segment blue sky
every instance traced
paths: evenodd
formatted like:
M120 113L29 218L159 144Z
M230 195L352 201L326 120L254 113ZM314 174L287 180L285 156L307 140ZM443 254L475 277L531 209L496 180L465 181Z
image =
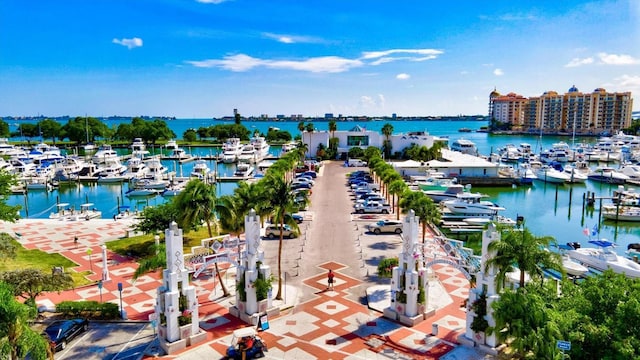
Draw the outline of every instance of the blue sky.
M62 116L157 115L204 118L231 115L235 107L244 116L301 114L305 116L321 116L326 113L377 116L487 114L489 93L495 88L502 93L514 92L529 97L551 90L564 93L574 84L585 93L601 86L611 92L633 91L636 111L640 105L640 4L638 0L614 1L499 1L263 0L0 0L0 116Z

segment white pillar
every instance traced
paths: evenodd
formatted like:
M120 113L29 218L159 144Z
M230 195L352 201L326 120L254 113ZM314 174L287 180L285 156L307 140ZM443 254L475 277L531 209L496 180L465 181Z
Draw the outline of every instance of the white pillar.
M102 250L102 281L105 282L110 281L109 271L108 269L107 248L104 244L101 246Z

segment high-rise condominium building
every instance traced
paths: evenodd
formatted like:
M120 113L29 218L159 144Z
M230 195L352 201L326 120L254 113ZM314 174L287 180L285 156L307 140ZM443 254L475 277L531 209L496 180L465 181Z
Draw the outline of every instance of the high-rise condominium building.
M630 92L610 93L600 87L589 93L582 93L573 85L566 94L559 94L554 91L547 91L540 96L527 98L513 93L502 95L495 90L490 94L489 111L489 116L493 121L511 124L513 130L551 132L555 133L598 134L606 131L613 133L630 126L632 119L633 100Z

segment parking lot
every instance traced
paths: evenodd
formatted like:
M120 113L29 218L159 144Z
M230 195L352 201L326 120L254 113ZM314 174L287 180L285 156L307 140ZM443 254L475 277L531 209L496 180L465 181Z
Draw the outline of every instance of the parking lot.
M119 322L115 323L97 322L91 322L88 331L80 335L69 343L65 349L57 352L55 355L55 360L67 360L108 359L112 360L137 359L141 358L142 354L154 337L154 332L149 323L135 322Z

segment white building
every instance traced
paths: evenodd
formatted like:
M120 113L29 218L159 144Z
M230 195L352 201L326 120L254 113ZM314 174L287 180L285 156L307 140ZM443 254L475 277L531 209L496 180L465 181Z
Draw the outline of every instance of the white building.
M382 149L385 138L383 134L377 131L371 131L357 125L350 130L346 131L335 131L333 137L338 138L338 157L347 153L352 147L359 147L363 149L372 146ZM432 147L435 142L447 142L448 139L430 135L425 131L395 134L389 137L393 152L401 151L412 144L420 146ZM305 131L302 135L302 140L307 146L312 157L317 151L319 144L323 144L327 149L329 146L329 140L332 136L331 131L323 131L309 132Z

